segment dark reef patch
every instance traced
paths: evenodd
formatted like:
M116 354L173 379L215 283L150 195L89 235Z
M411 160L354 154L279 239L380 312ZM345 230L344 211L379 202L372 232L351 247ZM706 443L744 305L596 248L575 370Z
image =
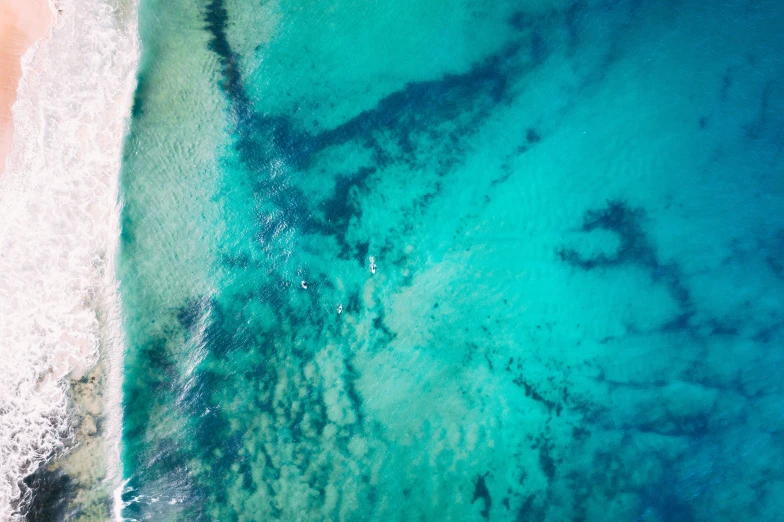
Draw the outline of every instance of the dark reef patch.
M489 514L492 504L491 496L486 484L486 477L490 474L487 472L483 475L478 475L474 484L475 486L472 500L472 504L481 499L484 503L484 507L480 514L485 518L489 520Z
M144 67L141 67L139 72L137 75L137 85L134 94L131 112L131 117L133 120L137 120L143 115L144 111L143 112L144 101L147 95L147 75Z
M554 445L543 433L534 446L539 450L539 464L542 471L551 483L555 477L557 466L557 460L551 455L554 448Z
M519 359L510 358L505 368L505 372L512 372L516 369L517 376L513 379L513 383L524 390L525 396L541 404L551 413L555 412L556 416L560 416L564 407L561 403L548 399L544 396L531 384L525 379L522 372L524 368L522 361ZM552 378L546 381L555 388L554 379ZM568 393L562 390L562 396L565 400L568 396Z
M153 395L173 389L176 385L173 381L177 375L175 363L168 352L166 339L158 337L151 340L138 348L136 366L140 372L144 370L144 386L138 386L126 385L125 392L130 401L151 399Z
M321 204L324 214L324 220L321 225L324 232L333 234L341 247L341 257L345 259L351 258L351 246L346 239L346 235L352 217L360 218L361 214L356 199L351 192L366 189L367 178L376 171L376 167L365 167L350 175L337 175L333 195ZM366 253L359 259L362 263Z
M556 416L560 416L563 407L561 404L555 402L547 399L543 396L529 383L524 379L522 375L520 375L513 380L516 385L524 389L525 395L533 400L542 404L547 408L548 412L552 412L554 409Z
M531 61L536 65L540 65L547 59L549 52L545 41L541 34L537 30L531 35L530 52Z
M731 68L727 68L725 72L722 77L719 95L721 102L726 102L729 97L729 91L732 86L733 82L731 72Z
M208 44L209 49L217 54L221 64L224 79L221 86L228 96L235 101L248 99L242 82L238 62L238 56L232 49L226 34L226 28L228 21L228 14L223 0L212 0L207 6L205 16L206 28L212 36Z
M619 240L619 246L613 254L601 254L591 257L584 256L574 248L558 248L556 254L560 260L577 268L588 271L600 268L610 268L627 264L637 265L649 271L651 280L665 285L671 296L680 308L680 312L662 327L662 331L671 331L691 328L690 321L695 309L690 293L681 280L679 267L674 264L662 264L659 260L654 246L643 228L643 223L645 215L642 209L633 209L621 202L610 200L603 209L585 211L581 232L591 232L595 230L605 230L616 234Z
M359 379L360 375L353 365L350 359L344 359L345 371L346 393L352 406L352 409L356 415L358 420L358 424L362 424L363 420L362 407L362 399L356 387L356 381Z
M513 173L513 169L508 163L503 163L501 168L502 175L497 178L491 181L490 186L492 188L496 187L497 185L501 185L507 182L511 177ZM528 147L524 146L517 150L522 153L526 151Z
M474 65L468 71L458 74L447 74L436 80L408 83L401 89L382 98L374 108L365 111L334 128L300 141L309 143L308 151L312 154L329 147L355 140L366 144L378 152L377 157L388 157L390 151L380 150L383 146L375 135L378 131L391 129L401 150L396 156L400 159L410 159L414 152L413 138L416 133L430 133L442 123L472 114L481 119L495 105L503 102L508 95L511 80L516 71L515 66L521 45L514 43Z
M373 324L374 330L378 333L383 337L385 342L388 342L395 339L397 336L397 334L388 328L384 321L385 321L385 312L381 309L373 320Z
M32 495L30 502L23 510L24 517L27 522L47 522L66 519L71 514L67 513L68 506L76 497L77 489L72 479L60 469L53 470L46 466L43 466L24 479L24 485L29 488Z
M377 170L373 167L365 167L349 175L337 175L335 183L335 188L332 196L323 202L322 206L324 210L325 219L329 224L328 226L344 229L348 227L348 222L353 216L357 215L357 210L355 202L351 195L352 189L360 189L365 183L369 175L373 174Z
M515 522L531 522L544 520L545 511L535 506L536 495L530 494L522 502L516 513Z
M135 242L134 223L130 209L126 207L120 217L120 239L124 247L127 248L131 246Z
M532 21L528 13L524 11L519 11L510 16L507 22L510 26L516 30L520 31L529 27Z
M193 328L203 316L206 310L207 305L204 299L196 298L190 300L177 311L177 318L179 323L184 329L189 331L193 329Z
M619 201L608 201L605 209L595 210L589 210L585 213L581 232L589 232L600 229L614 232L618 237L621 243L615 253L611 255L601 254L594 257L585 257L573 249L559 249L557 253L560 259L572 265L586 270L590 270L598 267L610 267L627 263L637 264L645 266L657 266L654 250L642 228L641 221L643 214L642 210L631 208Z

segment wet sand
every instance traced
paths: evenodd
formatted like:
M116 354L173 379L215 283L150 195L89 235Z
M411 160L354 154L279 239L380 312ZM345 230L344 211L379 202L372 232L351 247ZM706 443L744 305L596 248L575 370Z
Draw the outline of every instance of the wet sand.
M39 39L44 36L53 19L53 14L47 0L0 0L0 174L4 173L7 157L11 150L13 139L12 106L15 101L18 84L22 74L21 59L27 50Z

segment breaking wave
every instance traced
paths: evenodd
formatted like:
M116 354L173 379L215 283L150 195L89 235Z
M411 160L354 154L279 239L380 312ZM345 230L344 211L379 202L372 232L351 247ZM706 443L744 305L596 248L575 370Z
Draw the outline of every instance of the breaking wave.
M20 481L61 450L73 435L68 417L68 376L79 376L96 362L100 351L107 361L106 433L111 447L119 442L121 423L120 403L122 340L114 260L119 228L118 181L122 146L134 88L138 54L135 4L122 0L57 0L53 5L58 17L49 34L25 55L17 102L14 106L14 146L0 184L0 377L0 520L19 518L19 509L31 494ZM122 478L118 454L109 458L109 477L117 482Z

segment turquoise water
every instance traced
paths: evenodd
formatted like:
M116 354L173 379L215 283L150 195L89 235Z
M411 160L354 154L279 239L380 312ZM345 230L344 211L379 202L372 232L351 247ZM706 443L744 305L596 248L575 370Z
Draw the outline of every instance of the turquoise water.
M611 1L302 2L143 0L139 16L143 55L122 179L124 210L120 268L127 338L123 462L128 484L124 517L139 520L602 520L635 521L780 520L784 511L782 343L784 319L784 191L782 160L784 109L784 10L777 2Z

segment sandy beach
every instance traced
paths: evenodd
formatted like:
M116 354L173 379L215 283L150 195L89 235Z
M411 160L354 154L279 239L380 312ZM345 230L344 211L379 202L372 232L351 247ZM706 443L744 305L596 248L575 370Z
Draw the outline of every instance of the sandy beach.
M22 74L21 57L37 40L44 36L53 19L53 14L47 0L0 0L0 174L4 173L7 156L11 150L13 138L12 107L15 100L18 84Z

